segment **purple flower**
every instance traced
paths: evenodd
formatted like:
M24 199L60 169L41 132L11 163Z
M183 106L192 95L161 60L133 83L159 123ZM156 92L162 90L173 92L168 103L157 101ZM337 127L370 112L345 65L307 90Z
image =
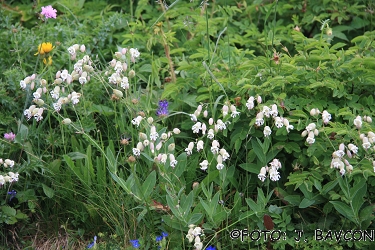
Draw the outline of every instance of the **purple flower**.
M11 190L13 191L9 191L8 194L9 195L10 195L9 201L11 201L14 197L15 199L15 197L17 193L15 190Z
M88 249L92 248L96 243L97 237L98 236L94 236L94 241L87 246Z
M8 133L6 133L4 134L4 138L9 141L13 141L14 140L16 135L12 132Z
M130 240L130 242L134 248L139 248L140 247L139 240L137 239L133 240Z
M55 8L54 10L50 4L49 6L43 7L42 6L42 10L41 14L47 19L52 18L56 19L57 15L56 13L57 11Z
M166 232L162 232L162 237L164 238L168 236L168 233Z
M167 100L163 100L159 101L159 106L156 112L156 115L160 117L163 117L168 115L169 114L168 107L169 104Z
M213 246L210 246L205 249L207 250L215 250L217 249Z
M156 238L156 242L158 242L162 241L163 237L161 236L157 236Z

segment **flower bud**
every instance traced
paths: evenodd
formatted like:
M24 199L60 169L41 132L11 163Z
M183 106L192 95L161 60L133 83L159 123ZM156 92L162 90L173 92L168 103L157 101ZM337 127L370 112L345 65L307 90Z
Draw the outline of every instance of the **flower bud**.
M72 119L66 118L62 121L62 124L67 125L71 124L72 121L70 120Z
M177 128L174 128L173 131L174 134L180 134L181 131Z
M148 123L151 124L152 124L154 120L153 119L152 117L148 117L147 120Z
M128 77L129 76L131 78L135 77L135 71L134 70L130 70L129 73Z
M257 98L257 103L260 104L262 103L262 98L263 97L259 96Z
M142 140L146 140L147 139L147 135L145 133L141 132L139 134L139 138Z
M214 122L213 118L209 118L209 125L213 125L213 121Z
M172 143L168 145L168 151L170 152L174 151L175 147L175 143Z
M305 137L308 133L307 129L306 131L305 129L301 134L302 137Z
M126 54L127 50L126 48L122 48L121 52L124 56Z
M115 57L119 59L122 57L122 53L120 52L115 52Z
M123 93L119 90L115 89L113 89L113 94L118 98L122 98L123 97Z

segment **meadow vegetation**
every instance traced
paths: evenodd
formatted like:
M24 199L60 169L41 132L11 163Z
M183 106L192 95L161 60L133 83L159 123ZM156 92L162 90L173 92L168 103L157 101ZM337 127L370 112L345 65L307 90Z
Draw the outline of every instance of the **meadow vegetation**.
M375 181L375 127L372 121L375 113L374 2L365 0L355 1L288 1L242 0L164 1L43 0L39 1L2 1L0 11L0 220L0 244L5 249L253 249L370 249L375 243L374 213Z

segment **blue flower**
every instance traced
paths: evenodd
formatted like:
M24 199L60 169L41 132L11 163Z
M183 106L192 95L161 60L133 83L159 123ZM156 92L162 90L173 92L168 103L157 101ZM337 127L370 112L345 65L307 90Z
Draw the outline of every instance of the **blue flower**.
M210 246L205 249L207 250L215 250L217 249L213 246Z
M9 190L8 195L10 195L9 201L10 201L16 196L17 192L14 190L11 191L10 192Z
M160 117L167 116L169 114L168 107L169 104L167 100L162 100L160 101L159 102L159 106L156 112L156 115Z
M88 250L89 249L95 246L97 238L97 236L94 236L94 241L87 246Z
M166 232L162 232L162 237L164 238L168 236L168 233Z
M162 236L157 236L156 238L156 242L160 242L163 238Z
M140 247L139 240L137 239L133 240L130 240L130 242L134 248L139 248Z

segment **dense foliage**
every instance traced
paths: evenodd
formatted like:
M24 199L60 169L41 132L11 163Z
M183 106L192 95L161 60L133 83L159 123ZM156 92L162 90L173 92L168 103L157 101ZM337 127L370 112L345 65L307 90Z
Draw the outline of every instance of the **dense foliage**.
M365 249L374 245L375 128L373 124L375 80L373 15L375 6L371 1L201 1L71 1L3 2L0 11L0 133L5 135L0 140L0 200L1 244L16 249L31 247L42 249L82 249L88 246L100 249L306 249L310 248Z

